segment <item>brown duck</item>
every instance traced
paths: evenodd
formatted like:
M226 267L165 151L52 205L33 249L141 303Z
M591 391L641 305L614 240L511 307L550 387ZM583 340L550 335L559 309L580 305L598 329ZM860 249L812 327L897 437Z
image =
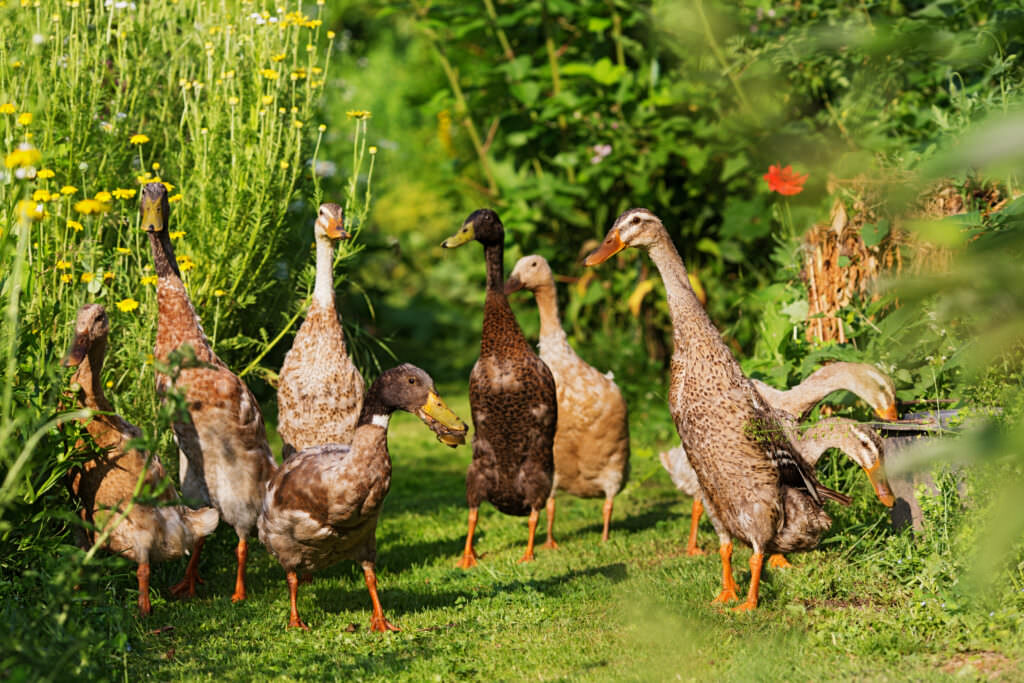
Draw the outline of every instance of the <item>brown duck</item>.
M498 215L488 208L471 213L458 232L443 243L442 247L455 248L475 239L483 245L487 270L485 303L480 355L470 374L469 399L474 426L473 460L467 472L466 489L469 508L468 529L464 552L457 566L466 569L477 564L473 541L480 502L487 499L502 513L521 516L529 514L529 538L521 562L534 560L534 537L539 514L552 489L553 461L552 451L557 419L557 399L554 379L546 364L535 354L523 335L504 293L503 262L504 229Z
M82 420L95 448L96 456L71 473L71 489L80 502L83 520L100 534L108 533L104 547L137 563L138 607L143 617L151 614L149 584L151 563L177 558L190 551L196 539L212 533L218 522L217 510L209 507L194 510L178 505L151 506L133 502L133 497L141 492L140 483L151 491L157 490L166 476L159 458L128 447L128 442L141 436L140 429L113 412L113 407L105 395L101 375L107 344L109 322L103 306L91 304L79 308L75 326L75 337L63 365L77 368L71 380L77 388L76 398L79 406L96 412L90 419ZM158 496L161 502L174 502L177 497L172 487Z
M371 631L398 631L384 617L376 586L376 529L380 508L390 487L391 463L387 445L387 430L391 414L398 408L416 415L435 432L443 443L452 447L465 441L466 426L441 400L429 375L414 365L404 364L383 373L373 384L367 394L351 445L329 444L305 448L286 461L269 482L258 524L260 538L286 571L290 600L290 627L308 628L298 615L297 606L298 571L309 572L330 566L343 559L352 559L361 564L372 604Z
M267 440L260 407L250 390L214 353L183 284L168 233L169 209L166 189L162 183L150 183L143 187L140 206L142 227L148 234L157 277L158 324L154 355L157 361L165 362L171 352L189 345L201 364L183 368L174 382L175 389L185 392L189 421L173 424L173 430L180 454L179 464L184 497L216 507L222 520L234 528L239 540L236 550L237 570L232 602L246 599L245 575L248 536L254 531L266 484L276 468ZM183 580L172 589L175 594L193 596L198 579L198 561L204 538L198 538ZM163 395L171 388L172 378L157 371L157 393Z
M744 611L757 607L759 584L765 553L798 551L813 548L832 521L822 508L822 497L848 503L850 499L821 485L790 443L778 418L745 375L697 299L687 277L686 269L661 221L646 209L629 209L617 219L600 247L586 258L585 265L597 265L628 246L644 247L660 272L666 289L674 336L669 402L676 428L704 494L706 507L720 538L724 585L715 603L737 600L736 587L731 571L732 538L738 538L752 546L750 587L746 601L736 608Z
M281 368L277 393L278 403L278 431L283 441L282 456L285 460L293 453L311 446L329 443L347 444L351 442L362 407L364 388L362 376L347 353L344 333L335 305L333 266L335 243L350 236L343 228L344 216L342 207L333 203L323 203L314 226L316 249L316 279L311 303L306 318L297 333Z
M558 420L553 450L555 468L552 491L547 501L547 539L544 547L557 548L553 535L556 490L563 490L575 496L587 498L604 497L602 541L607 541L615 497L628 480L630 447L627 406L618 387L610 376L602 373L581 359L569 344L560 322L554 280L549 264L541 255L529 255L517 262L506 284L506 294L525 288L535 295L540 317L539 349L541 358L550 369L555 379L558 402Z

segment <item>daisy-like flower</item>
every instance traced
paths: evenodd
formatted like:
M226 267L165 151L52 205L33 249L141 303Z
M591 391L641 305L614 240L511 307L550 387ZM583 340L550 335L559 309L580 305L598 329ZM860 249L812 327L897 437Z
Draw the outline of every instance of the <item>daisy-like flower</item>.
M60 279L61 283L68 283L72 282L73 278L73 276L69 273L65 273L61 275Z
M43 168L38 171L37 177L43 179L49 179L55 177L55 172L48 168Z
M85 284L90 283L94 278L94 274L91 272L84 272L80 277L80 281Z
M83 230L83 225L79 222L72 220L66 220L66 227L70 228L76 232L79 232Z
M103 275L103 278L104 282L112 281L115 277L115 274L111 271L105 271Z
M33 192L32 197L33 202L45 202L50 200L53 196L48 190L44 189L38 189Z
M31 124L34 118L32 112L24 112L17 117L17 123L22 126L27 126Z
M370 146L368 150L371 155L376 155L376 154L378 150L377 146Z
M214 292L214 296L219 297L223 297L226 293L226 291L222 289L216 289Z
M94 197L95 200L102 203L109 203L112 198L112 194L107 191L101 191L96 193Z
M278 72L272 69L267 68L259 70L259 73L262 77L268 80L276 80L279 76Z
M14 114L16 110L15 104L8 102L0 105L0 114Z
M138 133L131 136L129 140L130 144L135 145L141 145L149 142L151 140L144 134Z
M271 96L269 95L265 95L261 97L261 102L262 104L267 106L272 104L274 100L275 99Z
M141 284L146 285L156 285L158 281L158 276L154 275L149 275L141 278Z
M16 207L17 213L23 220L30 221L38 221L43 219L46 214L42 204L28 200L20 200Z
M279 62L283 61L286 57L286 54L282 53L280 53L271 56L271 61L275 62Z
M21 143L16 150L5 156L5 166L8 168L26 168L31 167L41 159L41 155L39 151L31 145L26 143Z
M116 307L122 312L131 312L139 307L139 302L134 299L129 297L121 300L116 303Z
M67 196L77 193L78 187L67 185L60 187L60 194Z
M329 30L326 32L326 36L328 40L332 40L336 37L336 33L332 30Z
M786 196L790 196L802 192L804 184L808 177L808 174L801 175L795 172L790 164L784 167L776 165L770 165L769 172L763 176L764 180L768 183L770 190Z
M168 233L169 238L173 240L178 240L186 234L186 231L182 230L175 230Z
M87 215L103 213L107 212L110 208L108 204L102 202L95 199L84 199L75 203L74 206L75 211Z
M118 254L127 254L131 253L130 249L123 247L116 247L115 250Z
M228 106L235 106L239 104L239 98L235 96L232 96L227 99Z
M180 201L183 199L183 195L180 193L168 197L168 202L171 203L175 203Z
M133 189L127 189L117 188L112 192L113 196L119 199L130 199L135 196L137 190Z
M58 260L55 266L57 270L67 270L73 267L71 263L62 259Z
M186 256L179 260L179 269L183 272L187 272L195 268L196 264Z
M303 128L304 124L302 121L295 119L297 120L293 120L293 127L298 128L296 129Z
M364 120L370 119L372 115L370 111L364 110L350 110L346 112L346 116L351 119Z
M318 131L323 132L325 132L327 128L328 127L324 124L319 124L318 129Z

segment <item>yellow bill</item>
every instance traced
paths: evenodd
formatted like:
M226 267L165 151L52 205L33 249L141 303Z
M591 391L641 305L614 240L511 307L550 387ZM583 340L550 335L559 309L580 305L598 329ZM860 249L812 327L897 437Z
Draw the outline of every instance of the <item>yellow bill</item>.
M418 417L437 435L439 441L453 448L460 444L464 444L468 427L454 412L450 410L444 402L435 392L431 391L426 402L417 412Z
M447 248L455 248L467 243L475 238L475 231L472 222L465 222L456 234L448 238L442 242L441 246Z

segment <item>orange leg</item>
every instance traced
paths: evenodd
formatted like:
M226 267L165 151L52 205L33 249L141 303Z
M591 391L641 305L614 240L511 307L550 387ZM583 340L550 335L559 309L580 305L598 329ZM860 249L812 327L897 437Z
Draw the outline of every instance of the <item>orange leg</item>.
M607 542L609 538L609 531L611 518L613 510L614 498L606 498L603 508L603 523L602 542Z
M374 632L378 632L399 631L400 629L389 622L385 619L377 590L377 583L373 563L363 563L363 567L366 585L371 597L373 613L372 613L370 630Z
M703 511L703 506L701 502L698 498L694 498L691 513L691 524L689 537L686 551L688 556L697 556L706 554L697 544L697 538L699 522Z
M736 591L737 587L734 580L731 567L731 557L733 549L732 542L721 545L719 551L722 564L722 583L723 587L720 593L712 602L712 604L722 604L738 600L737 592Z
M244 601L247 597L245 583L245 575L247 559L247 542L245 538L241 538L236 549L237 566L236 583L234 592L231 598L232 602Z
M150 582L150 566L148 562L139 564L137 571L138 588L139 592L138 601L138 606L141 616L148 617L151 613L151 606L149 594Z
M297 609L297 592L299 580L295 571L286 572L286 579L289 587L290 605L290 616L288 628L300 628L304 630L309 630L309 627L300 619Z
M478 517L478 507L473 507L469 509L468 524L468 528L465 546L463 554L456 566L463 569L468 569L477 565L477 556L474 550L473 543L473 539Z
M553 537L553 526L556 507L555 498L553 495L548 498L546 505L547 525L547 539L544 545L545 548L556 549L559 547Z
M777 569L788 569L793 568L793 566L782 553L776 553L769 556L768 563L769 567Z
M733 611L747 611L755 609L758 604L758 597L760 580L764 557L763 552L755 552L751 557L749 564L751 572L751 580L747 598L745 602L735 607Z
M534 544L536 527L539 520L539 510L533 507L529 516L528 527L528 544L523 556L520 558L519 563L529 562L535 560L534 551Z
M196 540L193 549L192 553L186 568L185 576L181 581L170 588L171 593L177 597L184 598L190 598L196 595L195 585L202 582L198 574L198 569L200 553L205 541L205 536Z

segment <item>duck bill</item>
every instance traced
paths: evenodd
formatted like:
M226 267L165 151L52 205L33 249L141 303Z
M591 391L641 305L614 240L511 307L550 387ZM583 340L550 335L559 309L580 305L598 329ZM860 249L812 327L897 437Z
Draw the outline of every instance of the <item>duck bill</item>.
M76 336L69 351L62 361L62 365L66 367L78 367L87 355L89 350L89 338L87 334L83 333Z
M465 442L465 437L468 430L467 426L454 412L450 410L441 398L434 392L430 392L427 401L417 412L417 416L436 434L439 441L453 448Z
M887 507L893 507L895 498L891 490L885 473L880 462L876 462L871 467L863 468L880 502Z
M601 245L584 260L584 266L592 266L602 263L626 247L620 237L618 227L609 232Z
M445 248L455 248L463 245L471 241L475 238L475 230L472 223L468 222L463 224L459 231L454 235L448 238L442 242L441 246Z
M351 235L348 231L345 230L340 220L334 219L330 219L325 229L325 234L332 240L350 239Z
M876 409L876 413L881 419L885 420L894 421L899 419L895 403L891 403L884 409L880 411Z
M507 295L520 290L523 289L524 285L517 275L511 275L505 284L504 289L504 293Z
M163 215L165 208L164 202L143 196L141 210L141 225L144 230L148 232L160 232L164 227L166 217Z

